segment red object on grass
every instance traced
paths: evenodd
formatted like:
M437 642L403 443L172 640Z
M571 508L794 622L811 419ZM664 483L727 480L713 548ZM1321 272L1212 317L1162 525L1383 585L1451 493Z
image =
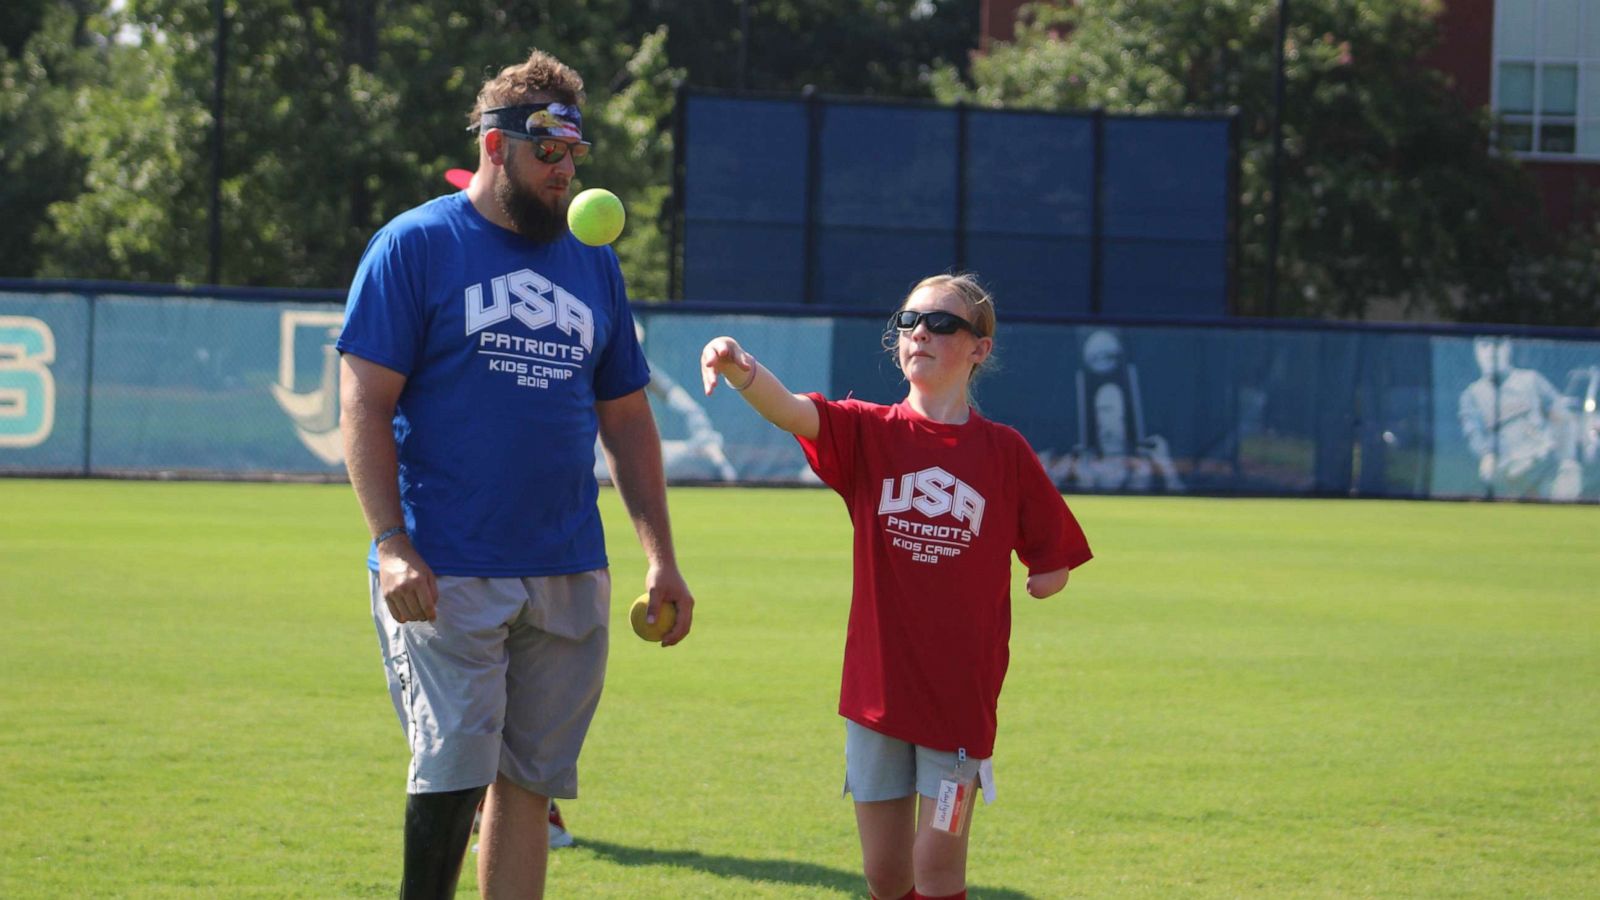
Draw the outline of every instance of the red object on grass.
M472 172L468 170L460 168L451 168L445 172L445 178L452 185L459 189L466 189L473 176Z

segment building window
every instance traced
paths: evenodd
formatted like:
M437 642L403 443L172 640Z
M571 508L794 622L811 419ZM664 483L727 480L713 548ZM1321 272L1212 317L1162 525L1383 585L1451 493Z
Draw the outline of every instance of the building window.
M1546 157L1600 159L1600 0L1496 0L1494 42L1494 102L1502 144L1517 153Z

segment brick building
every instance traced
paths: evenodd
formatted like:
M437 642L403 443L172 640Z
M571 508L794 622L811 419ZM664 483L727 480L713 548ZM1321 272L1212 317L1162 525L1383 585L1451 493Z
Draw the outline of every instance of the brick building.
M1472 105L1493 109L1501 122L1502 135L1536 179L1552 224L1560 226L1600 213L1600 0L1444 0L1440 19L1440 42L1427 61L1449 75L1457 92ZM981 46L1011 39L1017 11L1027 0L983 0L980 7Z
M1457 92L1471 104L1494 109L1501 123L1502 137L1521 157L1537 181L1552 223L1565 226L1580 214L1593 216L1600 198L1600 0L1447 0L1439 21L1441 42L1429 61L1452 77ZM1584 192L1595 195L1580 208Z

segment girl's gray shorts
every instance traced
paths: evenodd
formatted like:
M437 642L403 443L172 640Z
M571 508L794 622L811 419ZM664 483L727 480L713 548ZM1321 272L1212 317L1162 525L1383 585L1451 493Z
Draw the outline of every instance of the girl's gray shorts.
M872 802L897 799L917 794L927 797L938 797L940 781L957 766L957 753L931 749L891 737L846 719L846 776L842 794L850 794L856 802ZM976 765L976 773L986 804L995 802L995 788L992 759L968 761L967 766Z
M368 571L372 609L393 702L411 749L407 793L456 791L491 784L499 773L533 793L564 800L577 797L577 759L600 698L607 661L610 583L607 569L569 575L519 578L439 577L436 621L396 623L383 599L376 574Z

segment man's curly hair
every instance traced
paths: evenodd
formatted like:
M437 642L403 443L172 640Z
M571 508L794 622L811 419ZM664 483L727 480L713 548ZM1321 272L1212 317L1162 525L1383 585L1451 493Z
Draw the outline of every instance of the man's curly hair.
M497 75L485 82L469 115L469 125L477 125L484 111L495 108L545 100L554 101L576 106L582 104L585 98L583 80L577 72L549 53L535 49L525 62L503 68Z

